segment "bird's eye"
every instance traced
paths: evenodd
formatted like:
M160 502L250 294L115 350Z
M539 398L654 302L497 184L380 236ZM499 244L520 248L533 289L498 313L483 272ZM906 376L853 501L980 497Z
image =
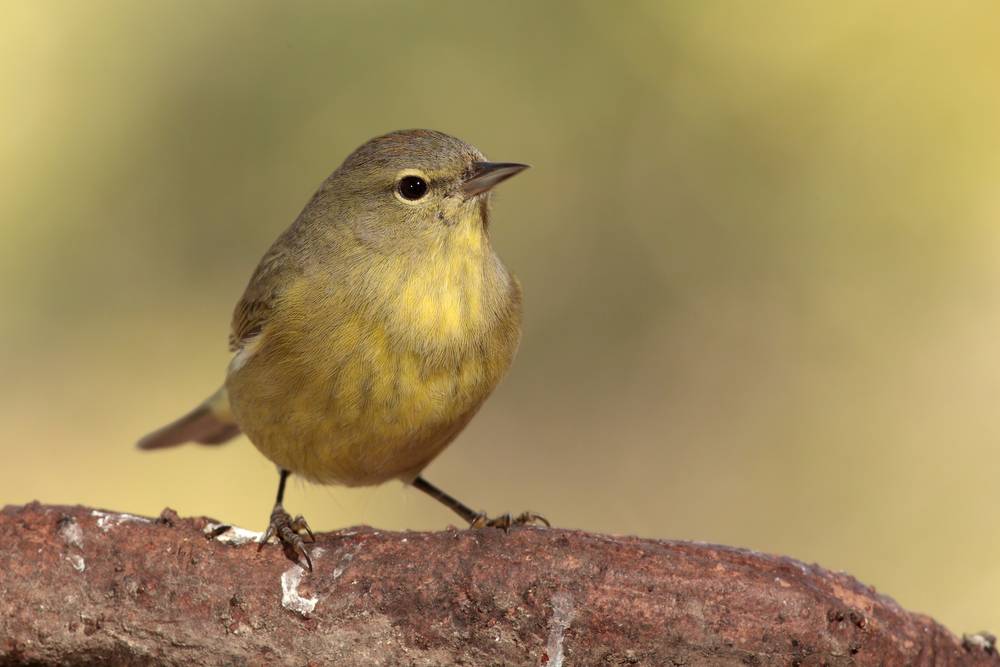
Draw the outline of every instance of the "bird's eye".
M425 196L428 190L428 185L420 176L410 175L402 178L398 183L397 188L399 193L404 199L412 201L418 200Z

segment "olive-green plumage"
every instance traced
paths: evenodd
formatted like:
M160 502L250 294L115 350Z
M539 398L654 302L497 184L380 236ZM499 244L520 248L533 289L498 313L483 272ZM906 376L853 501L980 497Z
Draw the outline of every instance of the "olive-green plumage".
M488 163L478 150L446 134L425 130L395 132L366 142L328 177L291 226L276 241L261 260L234 312L230 342L235 353L223 388L191 414L145 438L139 445L151 449L185 441L220 442L242 430L262 453L282 469L322 483L369 485L395 479L410 481L461 431L508 369L519 343L521 312L521 288L492 249L488 236L490 187L523 169L524 165Z

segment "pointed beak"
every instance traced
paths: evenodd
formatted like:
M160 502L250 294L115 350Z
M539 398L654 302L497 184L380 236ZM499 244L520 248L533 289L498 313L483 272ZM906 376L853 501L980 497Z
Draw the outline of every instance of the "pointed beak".
M528 168L527 164L513 163L485 162L474 162L472 174L462 183L461 190L466 197L471 197L488 191L501 182L510 178Z

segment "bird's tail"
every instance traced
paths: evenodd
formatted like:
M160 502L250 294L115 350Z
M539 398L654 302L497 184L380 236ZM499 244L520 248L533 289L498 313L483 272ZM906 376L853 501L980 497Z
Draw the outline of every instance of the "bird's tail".
M171 423L147 435L138 441L137 448L145 450L160 449L191 442L209 445L221 444L240 434L240 429L232 417L226 388L222 387L214 394L190 412Z

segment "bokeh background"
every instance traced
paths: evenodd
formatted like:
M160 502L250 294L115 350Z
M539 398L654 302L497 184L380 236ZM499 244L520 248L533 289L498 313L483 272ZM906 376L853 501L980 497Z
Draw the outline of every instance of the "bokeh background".
M852 573L909 607L932 614L959 632L1000 628L1000 547L995 524L1000 502L1000 88L997 84L999 5L995 3L467 2L4 2L0 6L0 453L0 502L82 503L153 515L165 506L262 529L270 509L277 475L244 438L229 446L139 454L134 439L186 410L221 383L230 311L261 254L347 152L374 134L405 127L439 128L474 143L494 159L529 162L535 168L500 188L495 207L494 242L526 288L526 327L521 353L509 377L460 440L428 470L427 477L478 508L542 511L562 526L653 537L704 540L787 554ZM398 483L367 491L297 485L286 503L323 530L364 522L387 528L440 529L456 521L446 509Z

